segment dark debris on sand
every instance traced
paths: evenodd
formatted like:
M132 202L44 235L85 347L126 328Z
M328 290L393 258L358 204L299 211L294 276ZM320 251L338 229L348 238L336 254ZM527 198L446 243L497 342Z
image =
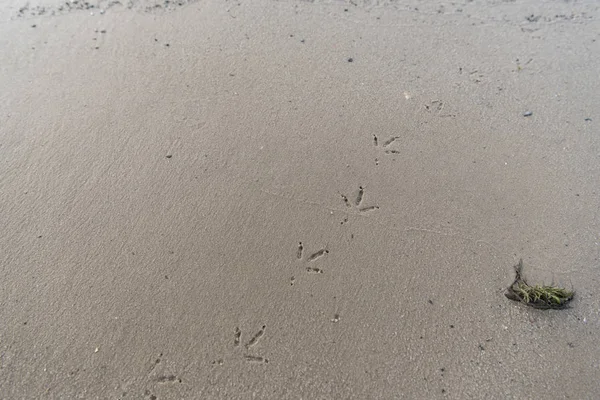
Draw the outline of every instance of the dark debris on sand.
M531 307L538 309L562 309L567 308L568 304L574 297L574 292L561 288L553 286L531 286L522 277L523 262L522 258L515 267L516 277L513 283L506 289L505 296L509 299L521 302Z

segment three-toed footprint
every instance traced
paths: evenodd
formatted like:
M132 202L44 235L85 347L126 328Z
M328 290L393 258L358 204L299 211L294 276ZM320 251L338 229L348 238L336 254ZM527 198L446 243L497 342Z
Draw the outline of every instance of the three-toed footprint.
M266 325L263 325L260 330L251 337L244 347L248 350L257 344L259 340L263 337L265 333ZM267 363L270 361L264 357L246 354L244 357L247 362L256 363ZM242 333L240 329L236 326L234 336L234 347L239 347Z
M265 335L266 325L263 325L248 341L243 347L248 351L258 343L260 339ZM270 361L266 358L261 356L251 355L246 353L243 357L246 362L253 363L267 364ZM233 347L236 348L240 347L241 343L242 336L242 332L239 327L235 327L234 334ZM221 358L213 361L212 362L213 365L223 365L225 361Z
M311 263L323 257L329 253L329 249L323 248L313 253L312 253L305 258L307 262ZM303 242L299 242L296 253L296 258L299 260L303 260L305 255L305 250ZM308 265L306 268L307 273L311 273L322 274L323 270L319 268Z
M347 196L343 194L340 194L345 204L348 208L356 208L360 212L366 212L373 211L379 209L378 205L366 206L361 206L365 195L365 191L364 187L360 186L359 185L359 189L355 198L352 203Z
M396 142L396 140L401 138L399 136L395 136L386 140L381 143L381 146L384 150L385 154L400 154L400 151L389 147ZM379 138L377 136L373 134L373 144L376 148L377 147L379 146L380 142Z

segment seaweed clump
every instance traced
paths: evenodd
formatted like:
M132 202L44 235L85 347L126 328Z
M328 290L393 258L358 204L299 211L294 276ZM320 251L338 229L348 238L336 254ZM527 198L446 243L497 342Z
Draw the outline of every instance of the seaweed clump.
M520 302L537 309L565 309L574 296L574 292L561 288L553 286L531 286L522 277L523 262L522 258L515 267L516 277L514 281L507 289L505 296L509 299Z

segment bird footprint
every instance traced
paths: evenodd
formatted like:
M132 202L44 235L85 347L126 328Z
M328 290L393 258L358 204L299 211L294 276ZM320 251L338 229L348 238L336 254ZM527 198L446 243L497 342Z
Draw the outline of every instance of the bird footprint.
M379 209L379 206L375 205L367 206L362 206L365 194L365 190L363 186L359 186L358 191L352 203L349 198L345 194L340 194L345 205L349 208L354 208L358 209L358 211L363 213L373 211Z

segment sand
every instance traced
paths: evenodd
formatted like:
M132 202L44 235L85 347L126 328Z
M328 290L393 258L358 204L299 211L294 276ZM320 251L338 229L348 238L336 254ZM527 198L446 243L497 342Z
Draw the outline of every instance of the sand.
M594 1L355 2L333 1L196 1L167 4L138 1L125 4L11 0L0 5L0 223L0 306L0 397L7 399L276 399L595 398L600 391L599 307L600 205L600 8ZM577 290L570 310L537 311L503 297L521 257L529 283L556 283Z

